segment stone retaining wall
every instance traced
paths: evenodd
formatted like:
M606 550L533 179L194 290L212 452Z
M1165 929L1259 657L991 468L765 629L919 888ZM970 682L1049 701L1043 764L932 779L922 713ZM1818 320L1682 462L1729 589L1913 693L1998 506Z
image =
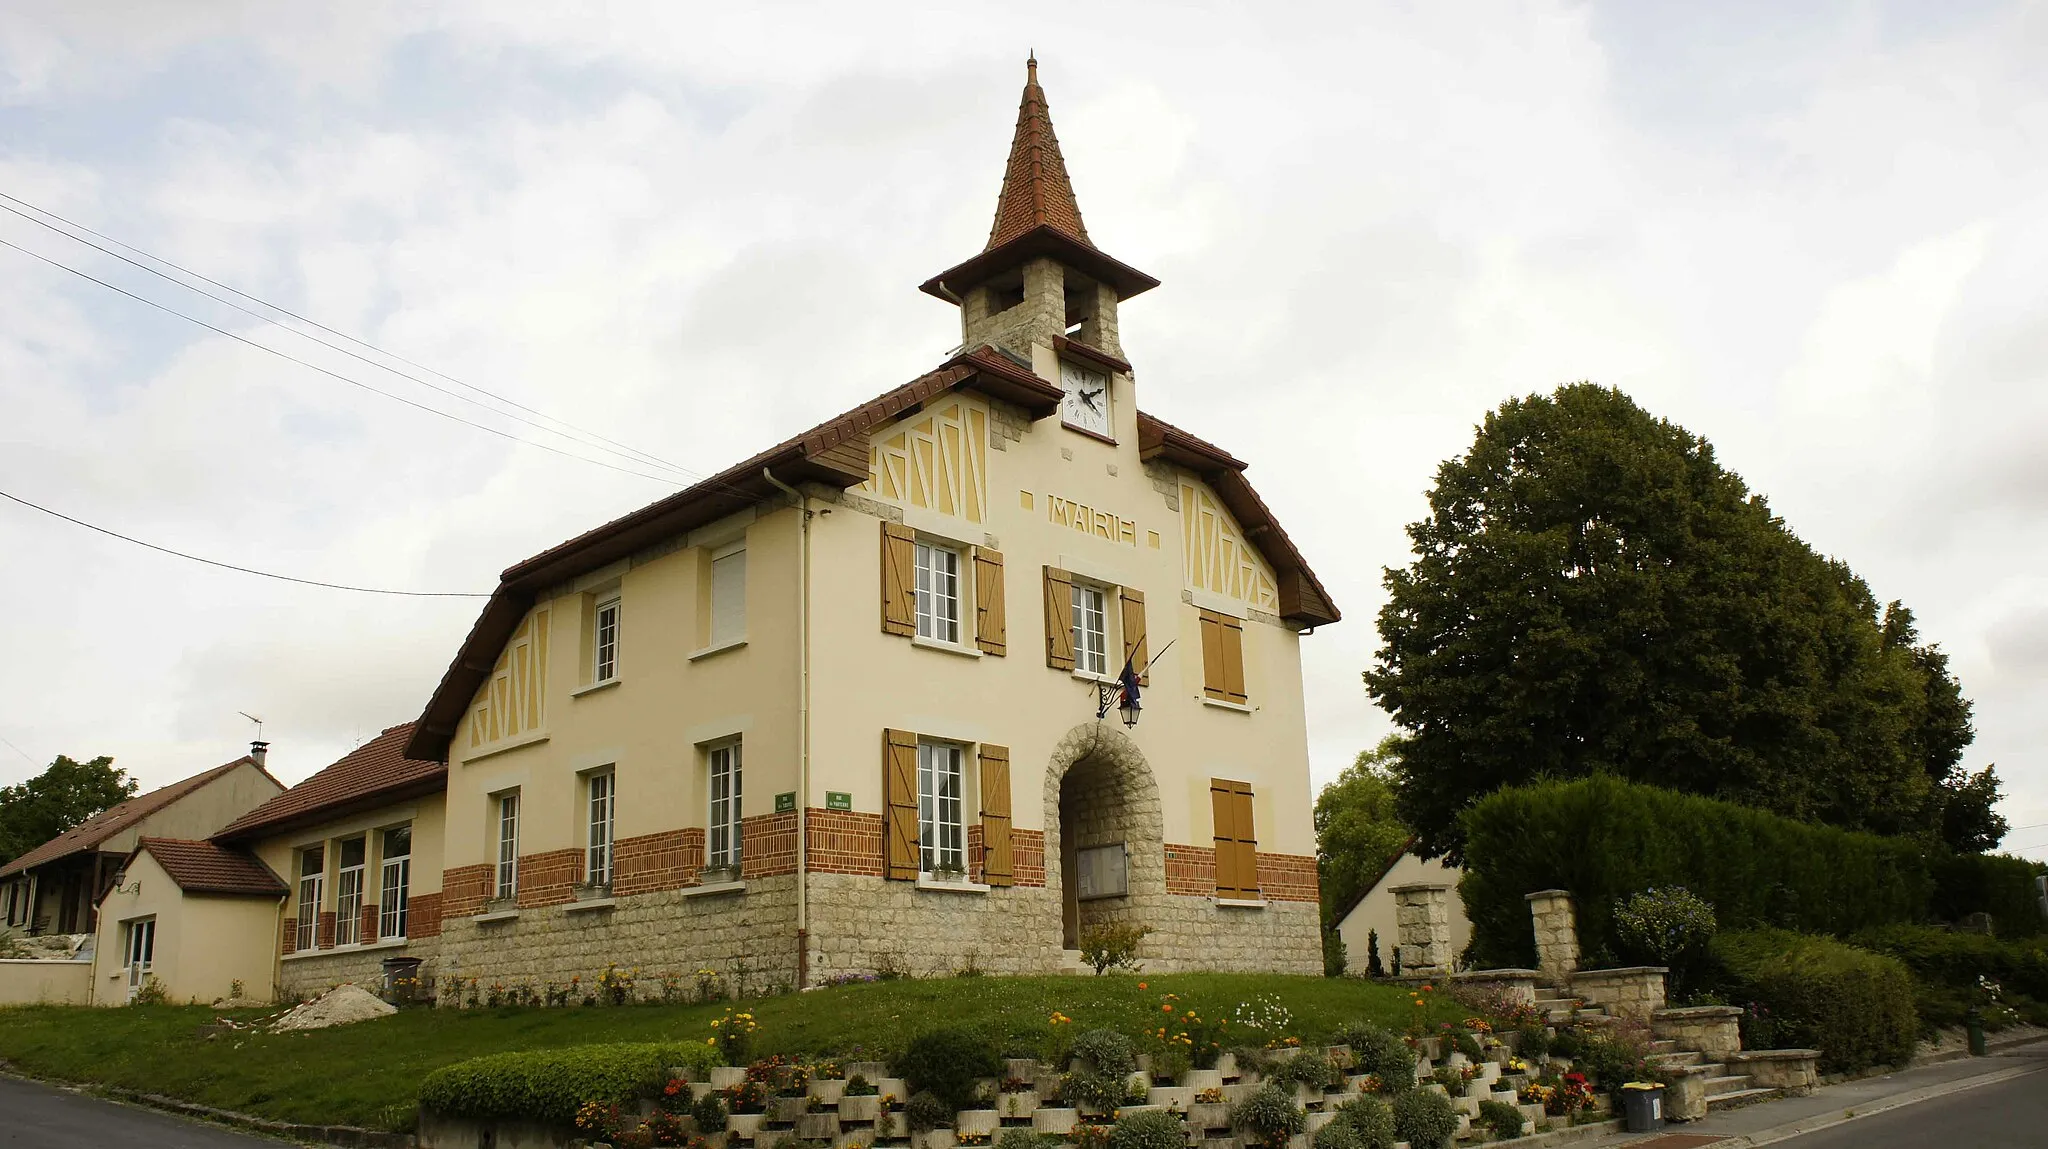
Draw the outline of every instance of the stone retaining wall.
M1818 1086L1817 1060L1821 1052L1809 1049L1786 1049L1734 1053L1726 1059L1731 1072L1749 1075L1756 1086L1782 1089L1789 1094L1805 1095Z
M1741 1049L1739 1022L1744 1010L1733 1006L1704 1006L1658 1010L1651 1021L1656 1038L1676 1041L1680 1049L1700 1052L1710 1061L1721 1061Z
M278 990L281 1000L289 1002L318 995L343 982L354 983L374 993L380 991L383 983L382 963L386 958L406 957L423 959L422 976L432 976L440 948L439 938L410 941L407 945L342 949L289 957L280 962Z
M1569 979L1570 992L1586 1000L1606 1007L1610 1013L1647 1024L1651 1023L1655 1014L1665 1006L1665 981L1668 970L1663 967L1628 967L1608 970L1575 972Z

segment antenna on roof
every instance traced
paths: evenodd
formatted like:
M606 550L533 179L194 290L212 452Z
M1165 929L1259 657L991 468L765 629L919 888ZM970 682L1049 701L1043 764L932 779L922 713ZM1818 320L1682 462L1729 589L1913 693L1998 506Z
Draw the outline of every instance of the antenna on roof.
M256 738L252 740L249 756L257 766L261 767L265 765L267 754L268 744L262 737L263 718L238 710L238 714L254 723L256 728Z

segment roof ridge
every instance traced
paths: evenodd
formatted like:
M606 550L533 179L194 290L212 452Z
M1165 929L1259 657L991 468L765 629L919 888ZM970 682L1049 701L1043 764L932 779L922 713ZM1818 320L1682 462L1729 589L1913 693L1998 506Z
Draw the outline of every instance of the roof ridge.
M0 876L16 873L98 845L138 820L143 819L241 765L255 763L252 757L246 755L129 798L96 814L29 850L0 867ZM67 848L52 849L62 844Z
M1046 96L1038 81L1035 52L1027 61L1027 81L1021 97L1019 113L992 229L985 250L993 250L1040 226L1048 226L1093 249L1094 245L1089 238L1050 117Z

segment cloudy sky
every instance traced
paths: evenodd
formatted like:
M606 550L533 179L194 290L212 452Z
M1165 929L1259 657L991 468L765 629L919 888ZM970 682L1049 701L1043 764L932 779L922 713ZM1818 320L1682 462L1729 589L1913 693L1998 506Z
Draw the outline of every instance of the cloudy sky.
M1239 453L1349 616L1305 643L1314 770L1324 780L1389 728L1358 684L1374 649L1380 568L1401 563L1435 463L1464 449L1483 412L1510 396L1595 379L1700 433L1809 540L1916 610L1978 704L1972 766L1999 763L2016 847L2048 849L2048 67L2048 8L2039 3L1602 3L1255 5L756 5L297 4L10 4L0 15L0 190L454 377L702 474L920 373L957 341L956 313L913 289L984 242L1029 48L1034 47L1091 235L1165 283L1122 316L1146 407ZM671 484L563 458L384 398L0 247L0 490L165 545L280 573L381 587L482 592L509 563L673 489ZM475 601L347 595L195 567L0 502L0 783L24 778L56 754L109 754L153 786L233 756L260 713L288 781L417 711L473 618ZM0 238L244 338L418 403L653 474L369 367L0 212Z

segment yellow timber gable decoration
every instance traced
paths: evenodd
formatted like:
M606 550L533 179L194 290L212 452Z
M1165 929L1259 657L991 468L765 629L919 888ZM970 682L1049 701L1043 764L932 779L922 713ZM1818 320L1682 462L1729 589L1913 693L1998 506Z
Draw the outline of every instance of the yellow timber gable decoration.
M871 443L870 477L860 490L883 499L959 517L974 523L986 522L988 415L985 410L957 399L922 412Z
M543 608L533 611L508 642L470 715L470 748L477 748L541 729L545 720L544 676L547 663L550 610Z
M1264 610L1278 611L1277 584L1271 567L1245 539L1243 531L1205 486L1183 481L1179 490L1187 583L1190 587L1210 591Z

